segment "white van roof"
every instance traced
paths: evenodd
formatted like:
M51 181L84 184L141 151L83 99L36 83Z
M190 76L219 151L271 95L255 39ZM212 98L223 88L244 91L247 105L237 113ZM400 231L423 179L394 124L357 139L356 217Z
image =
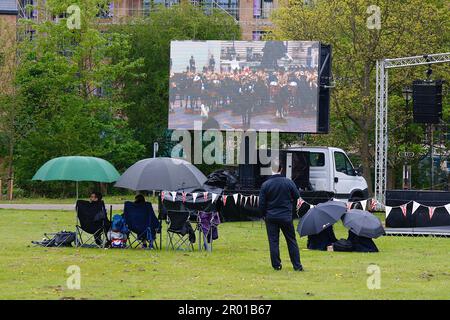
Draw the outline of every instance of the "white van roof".
M334 147L320 146L304 146L300 147L295 147L284 149L282 150L289 151L316 151L323 150L321 151L330 150L336 150L344 152L342 149Z

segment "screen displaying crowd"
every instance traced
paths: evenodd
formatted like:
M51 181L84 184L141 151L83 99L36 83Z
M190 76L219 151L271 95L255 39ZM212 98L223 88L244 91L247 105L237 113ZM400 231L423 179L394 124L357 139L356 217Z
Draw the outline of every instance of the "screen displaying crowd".
M172 41L171 48L169 106L169 128L193 130L195 121L201 121L204 129L213 128L223 130L247 129L262 130L278 130L282 132L317 132L318 116L318 75L319 43L302 41Z

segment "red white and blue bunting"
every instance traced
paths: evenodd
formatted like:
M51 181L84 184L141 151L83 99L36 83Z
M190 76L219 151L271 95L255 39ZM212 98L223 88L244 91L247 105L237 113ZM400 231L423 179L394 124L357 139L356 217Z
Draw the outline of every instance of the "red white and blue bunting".
M204 201L208 200L209 193L211 196L211 200L213 204L220 199L225 206L228 201L232 201L235 205L258 207L259 203L259 196L253 195L245 195L240 193L236 193L228 195L223 195L211 192L205 192L199 193L197 192L191 193L172 191L161 191L161 201L170 201L175 202L177 198L177 193L181 194L183 203L187 201L187 195L191 195L193 204L202 196ZM450 203L440 206L434 207L421 204L415 201L410 201L399 206L385 206L386 219L394 208L400 208L403 214L406 218L407 208L408 204L412 203L412 215L416 212L419 207L423 207L428 208L428 211L431 218L437 208L445 208L450 215ZM351 209L355 204L359 204L363 210L371 211L375 211L378 203L375 199L367 199L359 201L344 201L334 198L333 201L341 201L345 203L348 209ZM302 198L297 199L296 208L298 212L303 205L308 205L310 209L316 206L307 202Z
M440 206L427 206L419 203L415 201L410 201L408 202L403 204L399 206L387 206L386 204L385 208L386 218L387 218L392 210L393 209L400 208L402 212L402 213L406 218L407 207L411 202L412 204L412 209L411 214L415 213L419 207L424 207L428 209L428 211L430 219L432 218L436 209L441 208L445 208L448 213L450 214L450 203Z

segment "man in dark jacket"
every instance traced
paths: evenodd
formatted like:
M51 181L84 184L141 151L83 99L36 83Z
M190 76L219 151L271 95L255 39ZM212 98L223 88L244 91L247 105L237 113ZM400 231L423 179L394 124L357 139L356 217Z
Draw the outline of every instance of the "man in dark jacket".
M269 243L271 261L272 265L275 270L281 270L282 266L280 258L279 247L279 234L281 229L286 240L291 261L295 271L304 271L300 261L300 257L299 248L297 244L292 215L293 213L293 207L300 195L298 190L294 182L282 176L278 159L272 159L272 169L273 175L264 182L259 193L259 209L264 216L266 225Z

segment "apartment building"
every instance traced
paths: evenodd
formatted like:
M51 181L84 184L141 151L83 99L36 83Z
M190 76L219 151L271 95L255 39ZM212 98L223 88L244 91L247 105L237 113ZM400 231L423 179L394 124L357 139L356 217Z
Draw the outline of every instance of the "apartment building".
M16 40L16 28L18 11L17 6L16 0L0 0L0 37L1 41L0 48L0 68L4 67L7 63L8 59L11 58L7 51Z
M160 5L169 6L176 5L183 1L188 1L192 4L206 9L211 8L222 10L232 17L240 24L242 31L242 36L244 40L260 40L264 34L271 25L270 16L279 5L280 0L116 0L111 2L110 8L117 19L126 16L134 16L144 14L151 11L155 6Z
M1 0L0 3L0 89L3 94L13 94L12 77L12 68L14 68L15 60L15 52L14 45L16 41L16 33L17 15L18 13L16 0ZM3 159L0 155L0 199L2 196L2 189L7 181L7 174Z
M13 70L15 66L15 60L16 54L15 50L16 36L17 14L18 14L16 0L1 0L0 3L0 88L3 94L11 94L13 89L12 82Z
M112 0L107 7L105 7L99 17L105 19L105 23L124 23L128 18L145 15L153 10L157 10L158 5L171 6L180 4L182 2L189 2L194 5L207 9L214 8L224 11L232 17L240 24L242 32L242 38L245 40L260 40L264 34L271 25L270 16L274 10L278 7L281 0ZM38 19L46 15L39 12L39 5L43 0L1 0L10 2L17 1L19 8L19 15L29 18ZM25 10L28 4L33 6L34 10Z

